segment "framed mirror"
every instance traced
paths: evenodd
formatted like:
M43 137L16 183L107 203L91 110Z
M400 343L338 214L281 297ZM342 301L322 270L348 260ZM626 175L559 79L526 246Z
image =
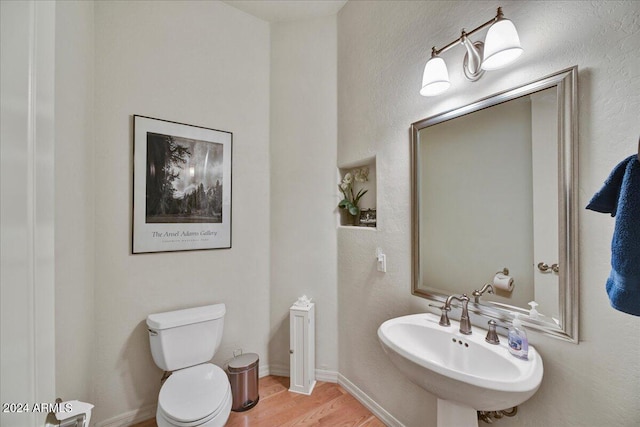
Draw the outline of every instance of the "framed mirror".
M578 251L577 196L578 181L577 124L577 67L572 67L536 81L480 100L471 104L413 123L411 147L412 177L412 294L442 303L450 294L467 294L471 299L470 312L508 324L519 312L526 327L575 343L578 343ZM494 294L486 292L474 302L473 291L482 289L485 284L492 284ZM529 302L537 302L538 315L531 316ZM512 279L512 283L498 275L505 273Z

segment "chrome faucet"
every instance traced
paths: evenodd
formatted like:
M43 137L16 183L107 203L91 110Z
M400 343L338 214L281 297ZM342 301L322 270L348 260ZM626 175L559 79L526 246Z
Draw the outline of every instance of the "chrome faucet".
M474 296L474 301L477 305L479 303L479 299L486 291L490 294L494 294L494 290L492 285L488 283L487 283L479 290L475 289L472 293L473 298Z
M442 311L441 318L439 324L442 326L451 326L448 317L448 313L451 309L451 303L454 299L462 302L462 312L460 320L460 327L459 332L466 335L470 335L472 332L471 328L471 324L468 312L468 302L470 301L469 297L465 294L461 295L452 295L447 298L444 305L440 307Z

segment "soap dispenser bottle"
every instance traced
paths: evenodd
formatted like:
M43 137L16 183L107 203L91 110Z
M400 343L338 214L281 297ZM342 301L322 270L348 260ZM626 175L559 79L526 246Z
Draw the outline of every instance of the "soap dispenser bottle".
M508 342L509 352L516 357L526 360L528 359L528 341L526 333L519 318L519 313L516 313L511 327L508 332Z

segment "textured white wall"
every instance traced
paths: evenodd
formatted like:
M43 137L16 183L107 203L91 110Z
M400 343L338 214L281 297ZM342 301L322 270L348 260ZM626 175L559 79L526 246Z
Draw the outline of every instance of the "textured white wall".
M438 2L351 1L338 14L338 163L348 163L377 154L379 227L376 233L366 233L356 229L338 229L338 277L339 323L339 371L407 426L436 425L436 399L401 376L382 352L376 337L377 326L388 318L427 310L427 301L411 295L409 128L411 123L577 64L580 70L579 81L580 180L579 205L583 207L605 179L614 165L637 149L640 84L638 77L640 41L640 2L501 2L505 14L517 26L525 52L519 61L506 69L487 73L478 83L465 81L460 65L465 51L459 47L443 55L450 68L452 87L443 97L423 98L418 94L422 73L432 45L440 47L457 37L461 27L471 28L492 17L498 4L491 1ZM611 310L603 286L608 275L613 218L581 209L580 220L581 303L580 342L579 346L530 332L530 339L545 359L545 377L538 393L522 406L516 418L500 420L503 426L554 426L637 425L640 415L637 398L640 393L640 372L637 367L640 350L640 319ZM388 271L385 276L375 272L373 258L377 245L387 253Z
M214 361L220 363L231 356L235 348L258 353L262 364L268 363L269 309L269 234L270 230L269 195L269 56L270 34L268 24L220 2L95 2L95 171L95 315L96 357L93 364L97 422L157 403L161 372L152 362L145 322L146 316L151 313L220 302L226 303L227 309L222 345ZM131 255L132 117L133 113L233 132L233 192L232 249Z
M93 2L79 1L56 2L55 102L55 136L56 140L55 197L56 305L56 394L63 399L78 399L84 401L93 401L92 384L95 336L94 325L94 184L95 180L93 155L94 151L93 116L94 110L94 11Z
M270 367L288 372L289 362L289 306L304 293L316 302L316 369L337 372L337 274L335 222L334 210L336 205L337 88L337 38L336 16L290 23L277 23L271 25L271 139L270 143L271 171L271 323L269 350Z

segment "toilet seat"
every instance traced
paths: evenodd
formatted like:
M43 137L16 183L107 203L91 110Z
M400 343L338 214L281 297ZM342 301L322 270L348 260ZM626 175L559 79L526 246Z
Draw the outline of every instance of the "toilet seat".
M171 425L185 427L201 426L207 423L219 415L227 417L230 410L231 394L230 385L226 373L219 367L210 363L206 363L176 371L166 380L161 389L158 402L158 414L165 418ZM221 414L226 410L227 414Z

